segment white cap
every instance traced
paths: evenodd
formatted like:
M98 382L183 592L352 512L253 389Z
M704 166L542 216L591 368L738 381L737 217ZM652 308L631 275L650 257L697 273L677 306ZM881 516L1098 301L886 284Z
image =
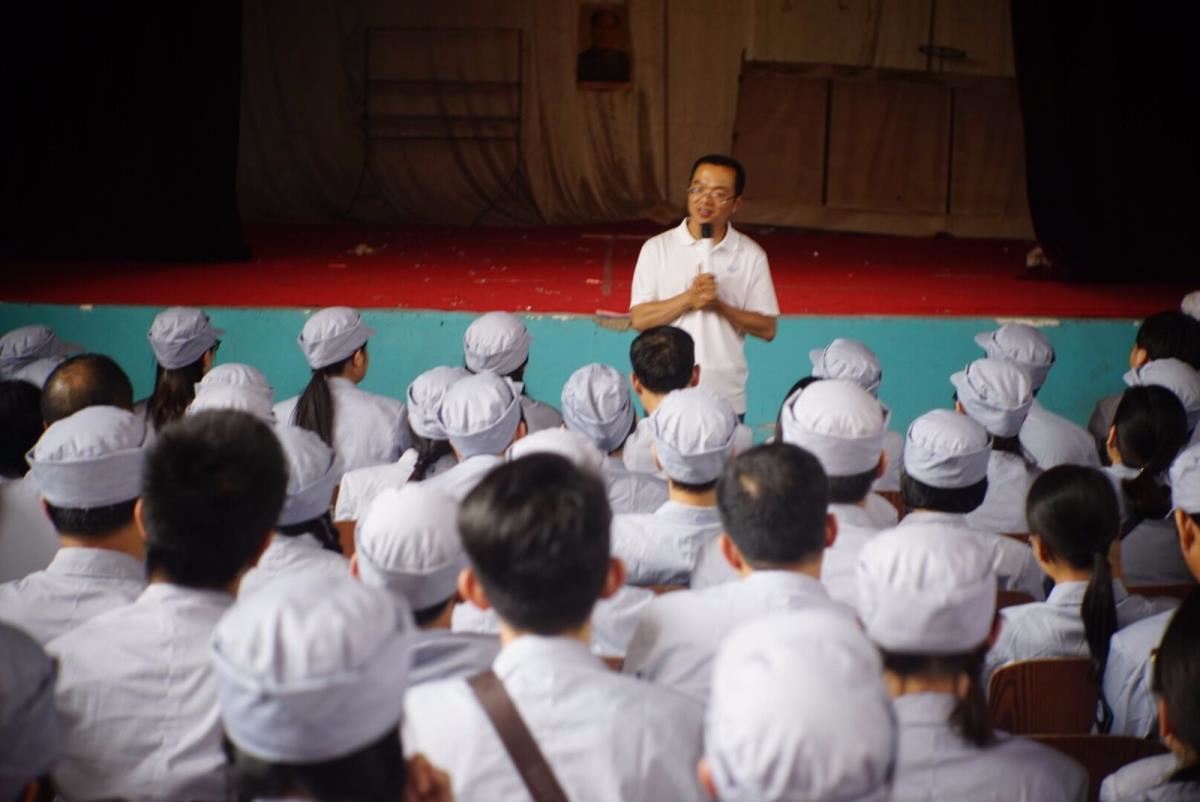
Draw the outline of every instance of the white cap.
M315 370L329 366L348 358L365 345L376 332L365 324L357 311L347 307L328 307L313 313L305 323L297 341L310 367Z
M810 351L810 360L812 364L812 376L822 379L839 379L854 382L873 395L877 396L882 376L882 371L877 355L864 344L855 340L843 338L837 338L824 348Z
M452 446L465 458L481 454L500 455L511 443L521 420L522 410L519 393L509 380L490 372L483 372L460 380L447 389L437 418Z
M186 414L192 415L207 410L233 410L246 412L270 424L275 424L274 410L270 397L263 395L260 390L244 385L220 384L204 387L199 383L195 385L198 390L195 397L186 409Z
M1165 358L1151 361L1125 374L1124 381L1129 387L1157 385L1170 390L1180 401L1186 412L1188 431L1194 430L1200 421L1200 374L1186 362L1173 358Z
M1030 325L1019 323L1008 323L995 330L976 335L975 341L986 353L988 358L1012 363L1024 370L1031 380L1033 391L1041 387L1055 361L1055 351L1042 331Z
M457 525L458 505L453 498L420 482L409 482L398 489L386 488L372 501L355 529L356 555L361 581L382 588L407 600L413 609L421 610L446 601L455 594L458 575L468 563Z
M572 462L575 466L598 475L603 471L606 454L599 449L594 442L582 433L560 428L538 430L515 442L509 450L507 458L511 461L536 453L548 453L560 455Z
M857 383L846 380L823 380L814 383L802 391L797 391L785 402L781 415L782 441L809 451L817 457L829 477L844 477L858 475L874 469L879 463L883 449L885 418L883 407L874 396Z
M724 802L834 802L888 799L896 751L897 725L883 682L880 656L852 618L822 609L807 609L753 620L732 633L722 644L713 663L711 695L706 718L704 751L720 799Z
M408 421L413 432L421 437L439 441L446 441L448 436L437 419L446 393L454 383L471 375L465 368L459 367L439 366L423 372L407 388Z
M1182 510L1190 514L1200 514L1200 443L1189 447L1178 454L1170 468L1169 475L1172 492L1172 504L1174 509Z
M1185 295L1181 302L1181 311L1186 314L1195 319L1200 320L1200 289Z
M288 478L285 500L277 522L279 526L288 526L309 521L328 511L331 505L334 486L339 482L344 471L340 460L332 449L314 432L297 426L281 424L274 429L286 459Z
M991 449L990 439L986 430L968 417L949 410L934 410L917 418L908 428L903 455L904 471L914 479L932 487L948 489L970 487L986 478Z
M208 315L200 309L185 307L172 307L162 311L156 316L148 333L149 343L159 365L168 370L180 369L194 363L213 347L224 331L213 327Z
M261 371L251 365L240 363L223 363L210 369L199 382L194 385L194 390L197 395L216 386L236 386L259 393L267 400L268 404L274 404L274 389Z
M984 426L989 433L1001 437L1012 437L1018 434L1032 403L1032 387L1029 376L1022 369L1011 363L989 358L973 361L965 370L953 374L950 380L956 389L958 399L968 416Z
M468 326L463 339L466 367L473 372L490 371L502 376L506 376L519 368L528 359L531 340L531 336L523 322L514 315L506 312L490 312L479 317Z
M996 612L997 580L993 567L994 555L984 546L984 540L943 524L914 524L887 532L869 541L860 551L857 565L858 611L870 639L889 652L914 655L949 655L973 651L986 640L992 628Z
M217 625L211 647L221 719L227 736L240 751L266 762L298 764L324 762L352 754L400 727L405 688L411 665L412 619L388 594L345 576L303 572L277 580L230 608Z
M566 382L561 393L562 415L567 428L587 435L606 455L620 447L631 432L635 415L630 390L624 375L611 366L592 362L575 371Z
M30 636L15 627L0 622L0 745L0 799L15 800L31 781L47 773L58 757L63 735L62 723L56 711L54 697L58 666Z
M68 358L64 355L56 355L38 359L23 366L12 373L11 379L25 381L41 389L44 388L46 382L52 372Z
M697 388L687 388L668 393L650 418L657 456L667 476L674 481L689 484L703 484L714 481L720 477L725 463L732 454L738 419L728 401L707 391Z
M30 325L17 328L0 337L0 378L8 378L16 371L28 364L42 358L54 356L63 356L82 351L82 347L77 344L61 341L50 327L43 325Z
M1037 401L1019 432L1019 441L1026 456L1038 469L1043 470L1066 464L1100 468L1095 441L1087 430L1043 409L1040 414L1034 414Z
M44 433L27 456L32 479L44 500L57 507L83 509L107 506L139 498L143 471L145 427L143 418L118 407L94 406L84 408L52 424Z

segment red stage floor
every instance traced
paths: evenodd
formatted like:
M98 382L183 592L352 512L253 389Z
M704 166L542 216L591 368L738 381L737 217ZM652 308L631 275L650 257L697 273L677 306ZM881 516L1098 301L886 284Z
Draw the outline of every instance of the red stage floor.
M50 263L5 266L0 298L4 301L95 304L305 307L340 304L364 308L399 308L479 311L494 309L591 314L601 311L622 313L627 309L630 280L641 241L662 228L649 223L529 228L387 228L356 226L248 226L246 233L255 255L252 261L238 264ZM748 230L767 251L784 314L835 315L911 315L1095 317L1138 317L1177 305L1182 295L1195 286L1157 283L1071 284L1017 280L1028 244L1014 241L927 239L803 232L783 229Z

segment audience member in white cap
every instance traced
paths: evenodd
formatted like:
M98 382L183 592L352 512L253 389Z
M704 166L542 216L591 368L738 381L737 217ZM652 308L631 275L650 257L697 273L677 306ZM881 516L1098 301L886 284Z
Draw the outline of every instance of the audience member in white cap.
M347 307L328 307L313 313L305 323L297 342L312 372L311 379L301 394L275 404L276 419L281 423L296 425L314 432L337 453L346 471L368 466L395 462L410 444L405 405L396 399L362 390L358 386L367 375L369 364L367 341L376 332L366 325L357 311Z
M196 396L216 387L238 387L261 396L269 406L273 406L275 401L275 392L264 374L253 366L242 363L226 363L212 367L195 387Z
M529 432L561 427L563 420L561 414L552 406L536 400L527 394L524 380L532 338L523 322L511 313L498 311L484 314L471 323L464 334L463 343L466 368L473 373L488 371L509 379L520 394L523 416Z
M1152 315L1146 318L1139 327L1129 357L1130 370L1137 370L1152 361L1167 359L1178 359L1190 365L1193 369L1200 370L1200 322L1179 311L1171 310ZM1087 427L1095 442L1098 453L1103 461L1107 460L1106 443L1121 396L1119 392L1100 399L1096 404Z
M854 382L877 399L882 378L882 367L876 354L862 342L846 338L836 338L824 348L811 350L809 355L812 366L812 376L821 379L837 379ZM899 492L899 480L902 464L904 435L885 427L882 443L887 456L887 466L885 472L874 482L872 489L881 492ZM884 406L885 417L890 418L890 414Z
M698 590L685 590L661 595L644 611L626 656L624 671L686 694L704 703L709 695L712 661L722 640L732 631L749 620L776 612L817 607L833 609L853 620L852 609L833 601L821 583L822 557L839 534L837 522L827 511L829 494L821 464L810 453L791 445L779 443L755 447L729 462L717 487L723 531L717 540L722 558L728 562L736 581Z
M314 572L327 576L348 574L349 562L343 555L338 533L334 527L330 511L333 493L342 473L339 458L315 433L295 426L282 425L273 429L283 449L288 476L285 499L268 546L256 563L241 579L238 595L244 597L260 592L266 585L300 573Z
M701 796L692 770L699 757L702 710L689 699L612 672L588 650L589 619L597 599L614 594L625 579L620 560L610 555L610 514L602 480L555 454L534 454L498 467L481 482L462 504L458 524L470 565L458 584L465 597L477 606L494 608L501 620L501 651L491 669L514 704L567 798L635 801L694 800ZM422 684L407 692L403 741L408 750L426 755L453 778L455 798L477 800L525 799L529 794L475 694L463 679Z
M53 798L53 792L44 778L59 754L62 737L62 723L53 703L57 666L35 641L19 629L0 623L0 745L0 798L6 802Z
M984 678L1011 662L1044 658L1090 656L1092 663L1092 677L1098 686L1103 680L1111 637L1119 629L1176 605L1174 600L1152 600L1129 594L1120 580L1114 578L1110 558L1121 527L1117 497L1110 481L1100 470L1078 466L1060 466L1040 475L1031 488L1026 505L1031 527L1031 548L1043 572L1055 582L1045 601L1009 607L1001 611L1001 630L986 659ZM1107 712L1096 723L1103 734L1112 724Z
M1171 508L1171 491L1164 479L1170 466L1186 442L1186 416L1177 398L1166 388L1152 385L1129 388L1123 396L1117 409L1107 445L1111 466L1105 469L1118 489L1122 514L1121 533L1121 560L1125 581L1133 585L1191 582L1191 575L1179 551L1175 529L1168 518Z
M365 584L386 590L404 610L412 609L420 632L414 637L411 684L440 679L472 676L489 667L500 649L498 639L493 635L451 632L452 613L461 598L458 588L459 575L468 563L457 528L458 503L424 483L409 483L398 489L386 488L373 500L355 530L356 549L351 561L351 572Z
M456 465L457 460L438 417L445 394L455 382L470 375L466 368L439 366L420 374L408 387L406 395L407 417L412 447L404 452L397 462L361 468L345 473L340 483L334 519L340 522L354 522L364 514L374 498L385 489L402 487L408 481L417 482L440 475Z
M668 500L653 513L616 515L613 520L613 553L627 563L630 583L642 586L664 585L675 586L688 584L704 549L719 533L721 525L716 496L716 486L725 464L732 456L737 418L727 401L698 387L672 392L664 399L651 417L655 440L655 455L668 479Z
M935 410L921 416L910 425L906 438L904 471L902 475L902 497L910 512L898 523L897 532L914 525L937 524L954 528L965 536L984 540L994 553L993 567L1003 589L1023 592L1038 600L1044 597L1044 576L1027 546L1014 539L972 528L965 517L981 503L987 491L988 469L991 451L987 432L970 418L947 410Z
M51 425L28 455L32 478L38 488L47 515L58 533L61 546L48 568L0 586L0 618L23 629L43 644L104 612L134 601L145 588L143 540L134 520L134 507L141 490L145 422L125 409L99 406L86 408Z
M1024 499L1038 471L1026 459L1021 449L1018 436L1032 403L1032 385L1025 371L1009 362L986 358L971 363L965 370L955 373L950 380L955 388L956 409L985 428L991 438L991 452L987 471L988 487L983 503L966 516L968 523L976 528L992 532L1024 534L1029 530L1024 513Z
M134 602L102 614L48 643L47 651L61 661L55 704L64 717L66 739L52 778L64 799L219 800L229 798L209 643L219 618L233 605L239 579L264 550L284 500L288 476L282 450L270 427L244 412L209 412L187 417L164 429L145 457L141 495L134 515L144 535L149 586Z
M1103 692L1114 716L1111 732L1141 738L1153 737L1156 715L1155 704L1149 686L1149 667L1152 651L1158 646L1172 614L1168 611L1143 619L1120 630L1111 639ZM1200 581L1200 445L1195 445L1180 453L1170 468L1172 518L1177 531L1178 547L1193 579Z
M41 325L28 325L9 331L0 338L0 379L13 378L15 373L35 361L49 357L66 356L83 350L81 346L60 340L49 326Z
M30 363L15 371L12 375L12 379L28 382L41 390L51 373L69 357L62 354L41 358Z
M1186 294L1181 301L1181 311L1196 320L1200 322L1200 290Z
M704 757L697 771L711 799L732 802L882 802L890 799L896 754L897 726L882 680L879 655L853 619L822 609L809 609L765 617L736 630L721 646L713 669L712 692L705 723Z
M858 567L859 613L867 634L882 653L884 676L899 724L898 755L893 793L895 799L1007 799L1084 802L1089 779L1083 768L1056 750L993 731L981 675L987 646L996 634L996 582L991 556L981 542L938 524L927 524L883 534L863 549Z
M974 341L985 351L988 358L1009 362L1024 370L1030 378L1034 397L1018 436L1023 453L1038 469L1045 470L1063 464L1073 464L1094 467L1101 466L1093 439L1086 429L1063 417L1052 412L1039 402L1037 396L1055 362L1056 356L1052 345L1041 329L1022 323L1007 323L995 330L978 334Z
M636 428L626 441L622 453L622 458L629 471L654 474L666 478L656 461L653 451L654 434L650 418L664 398L673 391L699 386L702 369L695 359L695 343L690 333L674 326L659 326L644 330L630 344L631 383L645 412L645 417L639 420ZM734 453L739 453L753 446L753 431L740 420L734 435Z
M155 317L147 336L156 360L155 384L151 395L139 404L135 411L144 414L150 428L151 436L167 424L182 417L195 395L195 386L213 366L223 330L213 327L207 314L199 309L184 307L172 307L162 311Z
M1168 389L1180 400L1186 414L1189 439L1200 421L1200 372L1181 360L1177 359L1162 359L1147 363L1141 367L1127 372L1124 378L1127 385L1131 387L1142 386L1159 386Z
M333 578L310 574L291 577L276 583L248 601L241 601L221 620L214 633L211 652L234 797L240 799L345 800L349 802L412 799L450 800L448 779L420 758L405 762L398 732L411 659L412 623L406 607L399 608L385 592L353 582L348 576Z
M270 399L257 390L245 385L227 384L204 387L202 383L197 385L197 395L187 407L186 414L195 414L208 410L234 410L248 413L269 424L276 423L273 407Z
M438 415L438 422L447 436L458 464L428 480L432 486L461 501L488 472L503 462L508 448L528 432L523 416L520 392L509 380L488 371L458 380L446 391Z
M561 393L562 412L566 428L589 437L606 456L602 466L613 514L652 512L668 500L666 479L647 473L629 470L624 461L624 448L637 423L631 395L624 376L613 367L597 363L591 363L574 372L565 384Z

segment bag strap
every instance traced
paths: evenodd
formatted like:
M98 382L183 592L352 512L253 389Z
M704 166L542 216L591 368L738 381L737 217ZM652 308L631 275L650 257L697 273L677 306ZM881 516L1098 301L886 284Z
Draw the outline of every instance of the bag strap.
M495 729L527 789L535 802L570 802L502 683L493 671L487 670L468 679L468 683Z

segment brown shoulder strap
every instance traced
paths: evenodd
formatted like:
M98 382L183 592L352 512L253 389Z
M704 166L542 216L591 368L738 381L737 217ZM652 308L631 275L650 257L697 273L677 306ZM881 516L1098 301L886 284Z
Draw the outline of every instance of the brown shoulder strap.
M529 792L535 802L570 802L502 683L492 670L487 670L468 679L468 683L494 727Z

